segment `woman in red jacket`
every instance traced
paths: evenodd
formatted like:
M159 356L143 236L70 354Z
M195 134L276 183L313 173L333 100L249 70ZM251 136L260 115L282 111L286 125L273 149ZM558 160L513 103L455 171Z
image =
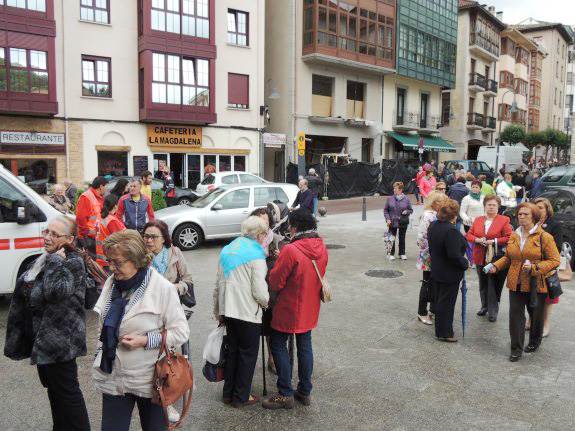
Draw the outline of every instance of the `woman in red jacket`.
M477 315L482 316L488 314L489 322L495 322L497 317L501 293L507 272L503 271L496 274L485 274L483 269L486 264L494 262L504 254L503 249L507 243L513 230L508 217L498 214L501 199L495 195L486 195L483 202L485 210L485 216L476 217L467 235L467 240L474 243L473 254L473 262L476 266L479 280L481 307Z
M277 293L272 320L271 348L278 376L278 392L262 402L263 408L276 409L281 408L292 409L294 404L294 397L304 405L310 405L312 385L311 380L313 368L313 353L311 339L311 330L317 327L320 308L321 281L313 265L314 260L322 277L325 273L328 261L328 253L323 241L316 232L317 224L311 213L303 208L291 211L288 219L291 242L283 247L275 264L269 275L269 286L271 293ZM295 334L297 347L299 383L295 393L291 384L292 369L287 348L287 341L290 334Z

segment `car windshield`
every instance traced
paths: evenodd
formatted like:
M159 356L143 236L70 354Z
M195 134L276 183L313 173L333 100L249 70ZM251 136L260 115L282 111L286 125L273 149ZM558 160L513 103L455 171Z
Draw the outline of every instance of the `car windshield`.
M193 207L200 208L204 208L224 193L227 191L225 189L217 188L196 200L190 205Z
M559 167L557 167L553 168L546 173L542 178L542 181L547 182L556 182L560 181L567 172L568 168L569 167L563 166Z

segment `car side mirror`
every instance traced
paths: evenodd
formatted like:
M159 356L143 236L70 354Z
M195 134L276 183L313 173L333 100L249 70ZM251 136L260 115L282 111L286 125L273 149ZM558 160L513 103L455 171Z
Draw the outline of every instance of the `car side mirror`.
M36 220L38 216L39 212L39 208L32 202L28 199L22 199L17 202L17 223L22 225L29 224Z
M490 172L494 173L494 168L492 167L490 167Z
M218 211L223 209L222 205L220 204L216 204L211 207L212 212L213 211Z

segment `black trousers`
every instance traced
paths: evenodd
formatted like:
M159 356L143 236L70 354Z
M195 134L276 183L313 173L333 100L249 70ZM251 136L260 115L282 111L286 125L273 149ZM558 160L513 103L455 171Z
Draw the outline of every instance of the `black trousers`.
M150 398L145 398L130 394L126 394L122 396L116 396L107 394L103 394L102 411L102 431L129 431L134 407L137 403L142 431L165 431L165 421L162 407L152 403Z
M479 289L482 309L487 309L488 317L497 318L499 309L499 305L504 282L507 274L507 270L499 272L495 274L485 274L483 270L484 266L478 264L476 268L479 281Z
M261 334L261 324L226 317L225 319L228 347L226 358L224 374L223 399L230 399L234 402L242 403L248 401L251 389L252 380L258 356L259 348L259 337Z
M53 425L52 431L90 431L90 424L84 398L79 386L76 359L69 361L37 366L38 373L41 383L47 390L50 403Z
M405 240L407 227L400 227L398 228L390 227L389 231L397 238L398 230L399 232L399 255L405 255ZM394 239L394 243L391 250L392 257L395 253L395 243L396 241Z
M547 294L541 293L537 294L538 299L536 308L529 307L529 293L515 292L510 290L509 303L510 301L509 322L509 327L511 342L511 353L515 355L521 356L524 347L525 331L525 309L527 309L531 322L529 337L529 344L539 346L542 340L544 316L544 307Z
M433 283L431 279L431 271L423 271L423 277L419 295L418 315L423 316L427 316L428 314L427 304L430 303L429 312L435 315L435 288Z
M460 283L445 283L434 281L436 298L435 313L435 336L441 338L449 338L454 336L453 323L455 308Z

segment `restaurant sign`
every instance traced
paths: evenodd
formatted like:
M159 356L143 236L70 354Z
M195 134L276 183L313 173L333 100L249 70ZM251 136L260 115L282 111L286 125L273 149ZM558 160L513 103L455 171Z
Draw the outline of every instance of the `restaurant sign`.
M24 144L37 145L65 145L65 134L61 133L48 133L32 132L10 131L0 131L0 144L9 144L20 145Z
M263 133L262 139L265 147L268 148L282 148L286 143L286 135L278 133Z
M147 125L147 137L149 146L170 146L177 147L200 148L202 147L202 127L192 127L168 125Z

